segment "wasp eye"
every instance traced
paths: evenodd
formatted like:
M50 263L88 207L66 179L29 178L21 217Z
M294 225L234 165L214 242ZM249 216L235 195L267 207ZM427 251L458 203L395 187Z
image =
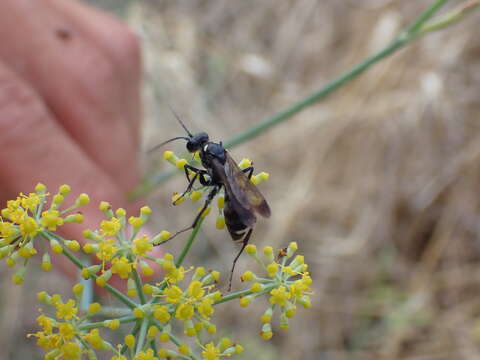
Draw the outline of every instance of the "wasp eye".
M188 141L186 145L187 150L191 153L198 151L201 147L199 143L192 141Z

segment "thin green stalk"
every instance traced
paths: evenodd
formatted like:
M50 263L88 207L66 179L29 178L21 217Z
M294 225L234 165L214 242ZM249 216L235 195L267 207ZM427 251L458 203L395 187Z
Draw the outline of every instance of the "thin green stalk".
M170 339L170 341L178 347L179 346L182 344L181 342L174 334L170 333L169 335ZM163 327L163 326L158 320L154 319L152 319L152 323L153 322L157 328L162 329ZM186 356L183 358L191 358L196 360L200 360L196 355L192 354L191 353L190 357L186 357Z
M131 335L136 336L138 332L140 329L142 323L141 321L137 321L135 325L130 333ZM121 349L120 352L122 354L124 354L128 348L126 344L124 344Z
M101 322L96 322L80 325L79 328L81 330L88 330L98 328L103 328L104 326L104 321L99 321ZM126 316L116 319L119 320L121 324L133 322L139 319L132 315L128 315L130 316ZM109 319L112 320L114 319Z
M105 318L118 318L122 317L127 316L133 312L128 308L122 307L102 306L101 310L97 313L96 314L97 316Z
M436 0L430 8L429 8L424 12L415 20L411 26L407 28L405 32L409 34L413 34L417 32L439 9L445 5L448 0Z
M158 352L157 345L155 339L154 339L150 341L150 346L151 348L154 352L154 356L158 357Z
M141 278L136 269L133 269L133 276L137 292L138 295L141 303L142 305L146 303L146 300L145 295L143 291L143 286Z
M146 340L147 330L149 321L148 317L144 317L142 321L139 334L137 338L137 344L135 354L136 355L142 350L145 344Z
M178 267L182 264L191 247L192 246L198 232L205 218L206 217L200 217L200 218L197 224L190 235L190 236L187 242L183 248L180 254L175 263L175 266Z
M475 10L478 10L480 7L480 1L473 0L467 1L446 14L438 19L426 24L419 29L419 34L423 36L430 32L438 31L448 26L450 26L464 19L468 15Z
M426 22L430 19L445 5L448 0L436 0L433 4L416 19L413 22L407 29L402 32L388 45L377 53L355 66L349 71L330 82L322 88L282 111L246 130L242 133L226 141L224 144L227 148L238 145L254 138L262 134L272 127L290 118L304 109L325 98L334 91L355 78L375 64L426 33L422 29ZM134 199L145 195L152 191L159 184L164 182L180 172L173 170L155 174L145 181L130 194L131 198Z
M217 305L223 303L245 296L253 294L252 290L247 289L245 290L239 291L228 295L226 296L222 296L222 298L217 301L215 301L213 305ZM267 286L260 292L255 294L257 295L261 295L269 292L277 286L276 284L272 284L272 285Z

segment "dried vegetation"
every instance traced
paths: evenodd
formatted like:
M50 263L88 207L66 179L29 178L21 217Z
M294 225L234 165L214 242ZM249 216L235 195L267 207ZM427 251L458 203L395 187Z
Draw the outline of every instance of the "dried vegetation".
M250 349L245 358L302 360L385 359L476 359L480 357L480 244L480 124L480 44L478 14L460 24L426 38L394 55L328 98L257 139L232 150L234 157L252 156L257 167L271 173L270 183L260 185L274 212L271 221L261 221L252 240L257 244L282 246L295 239L311 267L316 292L313 309L299 313L288 332L278 330L271 342L265 344L256 336L258 308L247 310L232 306L224 311L224 325L235 329L234 337ZM192 129L208 131L214 139L225 139L299 100L388 43L392 37L432 1L370 0L261 0L222 1L218 0L133 1L126 11L126 17L143 39L147 64L145 147L180 133L180 129L168 109L167 103L177 110ZM196 261L211 260L211 266L227 272L234 252L227 233L214 230L212 224L205 226L205 241L195 244ZM191 221L192 211L166 208L171 190L183 188L185 181L179 178L155 193L161 217L158 222L180 228ZM239 271L252 261L244 256Z

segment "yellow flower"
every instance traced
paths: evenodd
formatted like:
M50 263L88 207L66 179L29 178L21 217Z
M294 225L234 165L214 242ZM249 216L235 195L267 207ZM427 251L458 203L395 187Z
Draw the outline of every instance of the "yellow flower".
M113 356L110 360L127 360L127 358L125 356L121 355L117 355Z
M139 256L146 256L148 252L152 251L153 245L149 240L148 236L145 235L138 238L136 238L133 242L134 245L132 249L134 254L138 255Z
M80 345L75 342L70 342L63 344L60 349L61 353L61 358L67 360L77 360L81 359L81 355L82 353Z
M78 307L75 307L76 303L73 299L69 299L67 303L64 304L62 301L56 302L55 306L57 310L56 316L60 319L70 320L75 317L78 311Z
M35 237L40 230L40 227L32 217L28 216L24 216L20 221L20 225L19 230L23 237L31 237L31 238Z
M224 216L218 216L216 220L216 228L220 230L224 228L225 226L225 220Z
M15 226L11 223L10 222L6 222L0 221L0 236L3 238L10 239L10 242L14 236L17 232L17 230Z
M31 193L27 196L23 195L25 196L21 199L21 206L25 209L26 209L33 213L36 209L37 207L40 203L41 199L39 195L35 193Z
M104 342L99 333L99 329L92 329L85 337L85 338L92 347L99 350L104 348Z
M281 306L285 306L287 304L287 300L291 297L291 295L284 286L280 286L279 288L275 288L270 292L271 296L269 300L271 304L277 304Z
M82 206L87 205L90 201L88 194L83 193L79 195L75 202L77 204L75 205Z
M105 239L99 243L98 246L98 250L96 253L97 258L104 261L108 261L113 257L117 250L118 249L114 246L116 242L112 239Z
M260 332L261 337L265 340L269 340L272 338L273 334L270 323L265 323L262 327L261 334Z
M133 308L133 314L137 319L141 319L144 318L145 314L143 310L144 309L142 309L138 307L137 306L134 310Z
M218 347L217 347L212 343L207 343L209 344L206 344L203 353L202 351L202 356L204 360L219 360L220 358L220 351Z
M151 325L148 329L147 334L147 336L150 340L151 339L155 338L159 331L157 327L153 325Z
M133 348L135 345L135 337L131 334L129 334L125 336L125 343L129 348Z
M103 220L100 225L100 230L102 235L105 236L113 236L117 235L117 234L121 228L121 224L118 218L114 217L113 217L109 220Z
M46 334L51 334L53 331L53 327L54 323L52 319L42 314L43 315L38 316L36 320L38 324L43 330Z
M127 279L132 271L133 268L132 263L130 263L126 257L122 257L120 258L116 258L112 260L112 265L111 269L112 273L117 274L123 279Z
M155 305L154 307L154 311L153 315L155 319L159 321L163 324L165 324L169 321L171 316L170 315L168 309L168 307L163 305Z
M269 277L270 277L274 278L278 270L279 266L277 263L272 263L268 265L267 268L266 267Z
M179 353L185 355L189 355L190 353L190 349L188 345L186 344L181 344L178 348Z
M101 309L101 304L100 304L97 302L93 303L92 302L89 306L88 313L90 314L94 314L100 311Z
M164 293L166 296L166 301L169 303L179 303L180 301L181 296L183 295L183 291L177 286L174 285L167 288Z
M135 360L158 360L158 357L154 356L154 353L152 349L148 349L145 351L141 351L132 359Z
M57 210L50 210L42 212L42 216L40 221L42 225L43 226L47 228L51 231L56 231L58 226L59 226L63 225L64 221L60 216L60 212Z
M175 315L176 318L183 321L189 320L193 317L194 313L194 309L193 305L189 304L180 304L177 308Z
M208 298L204 298L197 306L197 310L200 315L204 318L207 319L214 313L213 304L213 300L212 300Z
M114 319L112 320L108 320L104 321L104 326L112 330L115 330L119 328L120 326L120 321L118 319Z
M173 284L180 282L184 278L185 270L183 266L176 268L173 262L167 263L169 262L165 262L163 266L166 273L165 275L165 279L168 283Z
M190 200L191 198L192 202L196 202L197 201L202 197L203 193L203 192L197 190L190 192Z
M70 340L74 338L76 334L75 329L73 325L69 323L59 323L58 326L59 333L65 341L66 340Z
M193 298L198 299L204 296L206 290L202 289L202 283L199 281L194 281L190 283L190 284L187 291L188 296Z

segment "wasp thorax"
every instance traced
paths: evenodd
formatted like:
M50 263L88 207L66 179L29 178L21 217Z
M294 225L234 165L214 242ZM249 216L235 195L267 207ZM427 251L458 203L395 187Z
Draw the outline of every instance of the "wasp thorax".
M192 153L197 151L201 149L209 140L209 137L207 133L203 132L201 132L191 137L186 146L188 151Z

